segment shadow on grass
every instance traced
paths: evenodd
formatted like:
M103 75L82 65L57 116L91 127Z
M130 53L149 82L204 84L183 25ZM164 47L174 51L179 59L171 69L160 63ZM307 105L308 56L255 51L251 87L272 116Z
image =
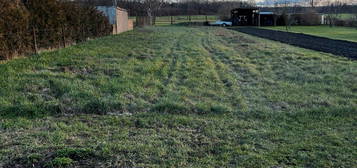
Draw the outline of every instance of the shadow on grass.
M4 106L0 107L0 117L3 118L15 118L19 117L32 118L30 119L37 118L41 118L47 116L49 112L50 111L46 111L49 110L53 112L58 110L60 109L56 109L56 107L45 109L43 107L31 104L27 105L14 105Z
M9 161L4 167L6 168L19 167L74 167L78 166L82 167L86 167L89 165L95 165L96 162L104 161L108 158L105 158L101 151L97 151L91 148L71 147L64 147L57 149L53 149L36 153L30 153L23 157L19 157Z
M308 110L305 109L293 111L281 111L277 112L273 111L256 111L240 112L234 113L240 118L246 120L259 120L264 122L273 120L277 123L282 122L297 122L301 123L316 122L321 122L327 120L331 120L344 118L351 119L356 118L357 112L354 107L342 106L340 107L320 107L312 108Z

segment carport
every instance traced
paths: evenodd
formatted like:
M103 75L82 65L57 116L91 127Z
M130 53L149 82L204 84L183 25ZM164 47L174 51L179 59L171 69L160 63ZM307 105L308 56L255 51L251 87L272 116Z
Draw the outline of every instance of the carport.
M232 25L235 26L271 26L276 25L276 21L277 17L273 12L260 12L258 8L236 8L231 11L231 17Z
M231 10L231 15L232 25L235 26L253 26L258 24L258 15L259 11L258 8L239 8Z
M276 24L276 20L275 22L276 17L274 13L272 12L259 12L258 19L258 26L275 26Z

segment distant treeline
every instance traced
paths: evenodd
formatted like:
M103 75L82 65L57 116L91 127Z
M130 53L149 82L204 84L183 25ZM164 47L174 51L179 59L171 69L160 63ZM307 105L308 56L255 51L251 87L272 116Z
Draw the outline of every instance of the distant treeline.
M87 6L80 6L80 5L68 2L53 0L0 0L0 59L8 59L16 55L21 55L35 52L39 49L57 48L72 43L83 41L87 39L110 34L112 30L112 28L107 18L102 13L98 12L95 8Z
M307 7L298 6L294 7L290 7L286 8L282 7L262 7L261 10L264 11L272 11L270 12L278 11L282 11L283 8L287 10L287 12L302 13L313 10L314 11L318 13L323 13L327 14L333 12L337 12L334 10L332 10L330 6L325 6L311 7ZM357 14L357 6L355 5L344 5L339 7L338 12L343 13L352 13Z
M169 2L160 0L117 0L116 3L118 7L124 8L128 10L131 16L146 15L147 13L147 6L152 6L153 14L156 16L166 16L189 15L220 15L225 13L229 13L231 9L241 7L255 7L254 1L220 1L198 0L181 0L173 2ZM302 13L306 11L311 11L312 7L294 6L296 7L260 7L264 11L283 11L281 10L289 11L293 11L298 13ZM99 5L112 6L115 4L115 0L73 0L82 4L92 5L94 6ZM345 5L341 10L342 13L357 13L357 6L352 6ZM316 12L323 13L327 13L331 12L330 7L315 7L313 8Z
M116 2L117 6L128 10L131 16L147 15L148 6L153 7L149 10L153 10L154 16L166 16L189 15L213 15L218 14L220 10L225 9L228 7L245 7L254 6L254 4L244 1L245 2L235 1L212 1L188 0L184 1L170 2L159 0L117 0ZM115 0L73 0L76 2L83 4L94 5L94 6L98 5L113 6Z

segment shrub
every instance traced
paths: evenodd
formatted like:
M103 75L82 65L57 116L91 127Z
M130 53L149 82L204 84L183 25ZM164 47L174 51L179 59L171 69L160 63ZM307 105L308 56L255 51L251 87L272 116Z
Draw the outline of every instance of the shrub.
M339 19L335 21L335 26L340 26L353 27L357 27L357 20L351 19L343 20Z
M37 36L37 40L39 47L43 48L47 48L47 47L56 45L60 41L61 33L59 30L55 30L61 28L61 24L65 23L65 17L61 4L55 0L29 0L26 6L30 13L30 28L33 28L39 32Z
M62 158L69 158L73 160L81 160L86 159L90 157L94 157L94 151L88 148L65 148L56 152L56 156Z
M28 28L29 22L29 14L23 5L19 0L1 0L0 3L0 59L8 59L18 53L21 54L21 52L27 51L29 39L27 35Z
M70 166L73 162L73 160L69 158L65 157L58 157L52 160L50 165L54 166L55 167L66 167Z
M302 14L297 16L299 18L299 22L300 24L298 25L305 25L309 26L314 25L320 25L321 23L321 16L313 10L307 10L306 12Z
M18 0L1 0L0 3L0 59L8 59L17 54L26 54L34 51L34 32L36 36L37 46L44 49L51 48L55 48L71 43L83 41L89 38L93 38L110 34L112 30L112 28L107 18L93 7L82 6L69 2L54 0L28 0L24 4Z

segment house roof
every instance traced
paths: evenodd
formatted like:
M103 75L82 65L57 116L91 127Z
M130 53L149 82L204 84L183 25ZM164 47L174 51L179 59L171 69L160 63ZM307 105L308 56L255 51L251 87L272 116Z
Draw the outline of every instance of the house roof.
M260 15L273 15L275 13L271 12L259 12Z
M96 6L96 8L103 8L112 9L116 8L117 10L126 11L128 11L126 9L118 7L112 6Z

